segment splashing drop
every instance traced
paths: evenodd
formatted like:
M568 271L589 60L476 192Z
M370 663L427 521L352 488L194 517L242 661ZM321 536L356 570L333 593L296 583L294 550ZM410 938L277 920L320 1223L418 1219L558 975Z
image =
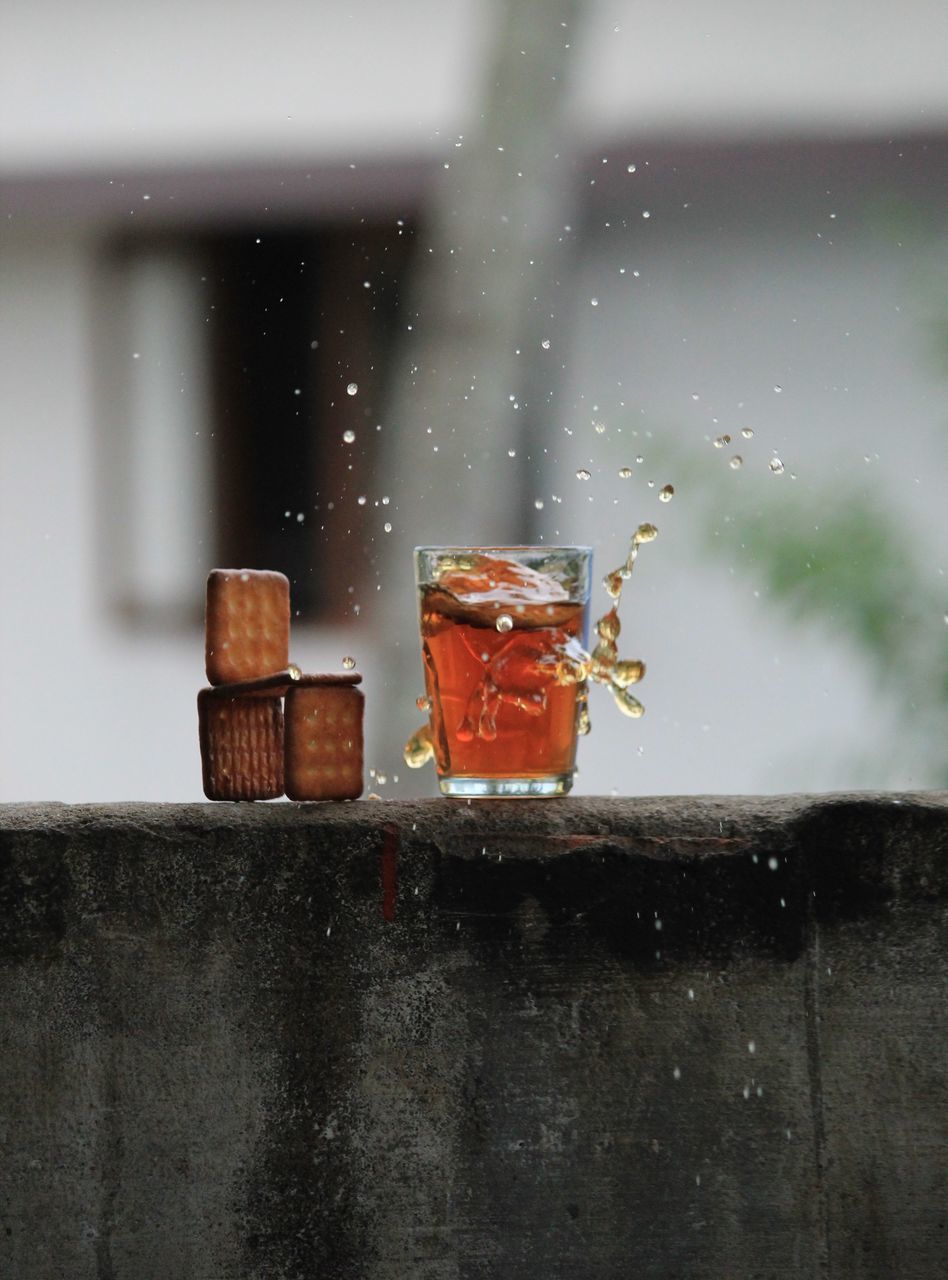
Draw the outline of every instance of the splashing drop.
M729 461L730 468L736 470L741 468L743 461L741 455L734 455Z
M583 481L588 481L591 477L591 472L583 468L576 471L576 478Z
M345 443L350 444L354 442L356 438L355 432L351 429L348 429L344 431L342 438Z
M749 439L753 438L754 434L754 430L750 427L746 427L741 430L741 434L744 439Z
M355 396L358 392L358 384L354 382L350 382L347 386L346 391L349 396Z
M342 667L347 671L355 669L356 661L354 657L348 655L342 658Z
M674 488L671 484L667 484L659 491L659 500L666 503L671 500L675 492Z
M632 474L632 470L627 466L620 468L618 473L621 478L626 479L631 478Z
M512 630L514 624L511 615L504 613L498 615L495 624L496 630L501 633L506 633Z
M785 469L785 465L778 456L774 456L770 460L768 465L771 472L778 475L783 473Z

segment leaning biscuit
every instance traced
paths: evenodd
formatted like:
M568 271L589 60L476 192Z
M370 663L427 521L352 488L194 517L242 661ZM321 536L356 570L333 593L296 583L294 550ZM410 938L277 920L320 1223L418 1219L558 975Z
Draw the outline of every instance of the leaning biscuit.
M364 696L354 685L360 676L320 677L305 676L287 691L285 702L285 788L287 796L296 801L357 799L363 791L363 718Z
M288 579L281 573L259 570L215 570L208 575L206 605L206 669L209 682L215 685L256 678L287 668L289 658L290 598Z
M228 696L214 688L202 690L198 695L199 732L205 796L212 800L261 800L275 798L283 794L284 768L283 762L284 728L281 698L256 694Z

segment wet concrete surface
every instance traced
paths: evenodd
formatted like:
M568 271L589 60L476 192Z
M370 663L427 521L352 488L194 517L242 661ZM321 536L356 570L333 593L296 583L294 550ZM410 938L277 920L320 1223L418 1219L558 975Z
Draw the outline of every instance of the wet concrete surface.
M844 1277L948 1276L948 936L948 796L931 794L252 805L0 806L0 1276L14 1280L400 1280Z

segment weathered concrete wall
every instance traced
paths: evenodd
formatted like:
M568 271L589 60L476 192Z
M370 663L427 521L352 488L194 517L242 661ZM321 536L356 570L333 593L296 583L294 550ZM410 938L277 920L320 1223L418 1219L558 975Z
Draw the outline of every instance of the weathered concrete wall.
M798 798L235 806L5 807L0 810L0 1276L14 1280L399 1280L843 1277L936 1277L948 1274L948 1072L946 919L948 797L928 796Z

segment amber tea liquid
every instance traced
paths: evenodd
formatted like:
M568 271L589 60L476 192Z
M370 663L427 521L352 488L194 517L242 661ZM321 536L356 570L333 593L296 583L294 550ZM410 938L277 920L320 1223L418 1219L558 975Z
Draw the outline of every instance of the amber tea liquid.
M499 555L472 555L441 572L436 583L420 583L422 648L433 745L442 791L457 795L537 795L566 793L571 785L576 756L579 658L584 655L586 601L569 599L570 590L547 573L538 572Z

